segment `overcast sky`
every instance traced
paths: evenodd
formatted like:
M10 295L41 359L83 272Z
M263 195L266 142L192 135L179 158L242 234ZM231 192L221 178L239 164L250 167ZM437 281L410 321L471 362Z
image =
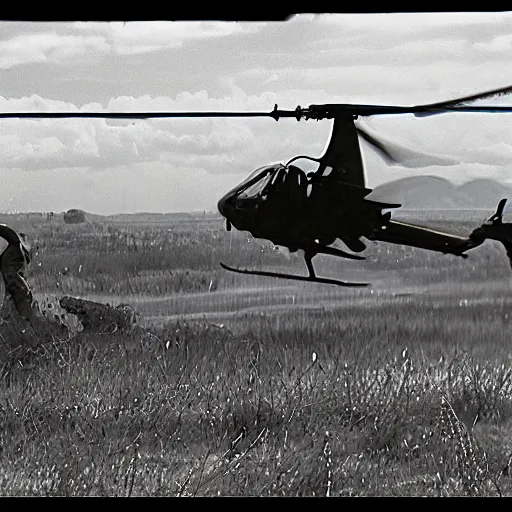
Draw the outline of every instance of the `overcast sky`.
M406 105L439 101L512 84L512 13L451 13L298 15L284 22L188 22L66 23L0 22L0 111L89 110L271 110L275 104L288 109L315 103L356 102ZM98 120L0 120L0 211L60 211L75 207L102 214L139 211L167 212L215 209L218 198L254 169L276 161L285 161L298 154L321 156L330 133L331 122L257 119L179 119L121 122ZM465 114L459 113L419 119L412 116L383 116L364 119L363 123L381 137L431 155L446 157L447 165L431 165L436 159L425 159L422 167L389 166L362 141L369 187L414 174L443 176L456 184L485 176L512 183L512 114ZM485 102L512 105L511 96Z

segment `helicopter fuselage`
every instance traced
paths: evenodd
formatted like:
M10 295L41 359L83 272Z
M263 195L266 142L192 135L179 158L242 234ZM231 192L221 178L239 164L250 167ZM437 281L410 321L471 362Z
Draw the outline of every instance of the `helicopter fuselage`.
M323 176L313 174L308 177L299 167L276 164L260 168L252 173L246 180L223 196L218 203L218 209L230 225L241 231L249 231L254 237L267 239L275 244L288 247L292 252L302 249L306 250L316 245L327 246L333 243L338 238L345 242L348 247L357 252L364 249L358 239L362 236L367 237L383 226L389 221L390 215L381 211L385 208L400 206L371 201L364 198L372 189L354 186Z
M241 231L248 231L256 238L266 239L277 245L286 246L292 253L300 249L313 254L326 251L338 239L354 252L359 254L367 247L361 238L371 240L411 246L464 257L467 250L479 245L473 240L453 234L437 231L423 226L392 220L389 209L399 207L399 204L384 203L366 199L372 189L347 184L334 178L313 173L308 176L298 167L273 164L256 170L238 186L227 193L218 201L218 209L226 219L228 230L232 226ZM348 258L352 256L342 251L336 255Z

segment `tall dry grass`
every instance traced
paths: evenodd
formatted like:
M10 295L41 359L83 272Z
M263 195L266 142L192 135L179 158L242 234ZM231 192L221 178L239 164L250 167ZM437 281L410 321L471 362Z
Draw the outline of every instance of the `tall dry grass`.
M0 339L0 491L1 495L120 496L404 496L484 496L511 495L512 425L512 388L509 341L510 303L506 297L465 303L446 294L445 300L416 297L340 307L240 313L224 326L198 321L175 320L151 328L152 335L84 334L62 342L48 334L36 349L17 344L15 339ZM258 241L222 233L218 225L205 223L200 229L182 223L178 226L108 226L100 234L87 227L41 225L34 234L40 244L30 278L37 292L95 293L158 297L162 293L204 290L204 282L216 276L218 260L236 261L243 266L272 265L300 266L299 258L289 260ZM475 254L473 268L468 262L426 253L379 245L364 264L368 270L422 277L419 267L432 269L425 280L443 284L463 280L483 283L501 274L499 247L492 246ZM223 279L223 287L238 286L241 281Z
M512 399L511 369L506 359L481 362L464 351L432 361L411 356L408 349L373 361L365 356L350 359L342 342L325 353L320 339L311 344L287 338L265 342L251 335L235 336L225 329L174 323L162 328L149 343L135 337L80 335L71 343L48 343L33 351L22 348L4 357L1 374L0 417L1 424L0 491L3 495L222 496L464 495L469 496L507 495L512 492L510 479Z

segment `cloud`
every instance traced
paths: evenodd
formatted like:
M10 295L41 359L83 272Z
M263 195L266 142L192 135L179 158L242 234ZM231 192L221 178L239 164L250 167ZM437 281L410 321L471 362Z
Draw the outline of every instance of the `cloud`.
M103 57L144 54L161 50L179 48L188 41L225 37L256 29L258 24L251 24L246 26L233 22L178 22L157 21L153 22L129 22L125 24L118 22L105 23L81 22L65 25L70 34L58 33L56 29L52 31L44 30L35 33L25 32L0 42L0 69L10 69L27 63L61 63L79 58L86 59L95 59Z
M511 12L451 12L393 13L345 13L321 14L314 17L317 26L330 34L334 31L343 30L344 36L365 38L369 31L378 39L386 34L397 40L411 39L426 40L445 36L457 38L461 36L477 40L495 37L497 32L509 33ZM304 21L309 20L305 16Z
M311 104L346 102L407 105L440 101L506 85L508 78L504 71L510 67L510 13L424 13L420 14L299 15L284 23L246 23L156 22L49 24L6 24L0 36L0 67L3 71L0 111L130 111L157 110L270 111L276 102L283 110ZM43 193L65 195L63 186L80 187L87 191L88 208L109 200L101 185L126 189L125 196L140 209L147 203L137 202L138 190L166 204L162 187L172 188L175 205L184 197L210 202L207 192L220 193L257 167L301 154L321 156L332 123L284 119L183 119L120 122L88 119L46 120L0 120L1 170L7 176L23 176L27 184L14 180L6 189L36 195L37 189L57 175L56 190ZM384 116L365 119L377 135L415 152L432 155L431 161L415 161L410 150L403 163L428 165L413 172L400 165L391 167L362 143L370 185L411 174L439 173L465 180L477 175L507 178L511 161L512 124L510 115L449 114L420 119L409 116ZM452 166L431 165L441 156L451 159ZM487 100L483 103L510 104L511 97ZM122 208L120 192L116 191L116 207ZM212 188L203 194L198 184Z
M113 121L101 119L29 120L3 120L0 136L0 150L3 156L1 167L32 170L88 167L97 171L144 162L166 162L175 166L187 165L213 173L234 173L247 171L269 161L286 160L296 154L320 155L328 136L330 122L315 123L311 121L298 123L291 119L283 119L278 123L270 119L194 119L180 118L145 121ZM365 118L365 125L374 135L404 148L402 161L415 165L443 162L478 162L489 165L500 165L512 160L508 143L512 138L511 115L471 114L446 114L422 119L411 116L388 116ZM230 111L270 111L270 105L284 99L285 94L271 93L248 95L242 90L235 90L234 97L210 98L205 91L192 94L185 92L175 97L122 97L111 99L108 110L131 111L137 110L160 111ZM75 105L34 96L14 99L0 98L0 110L7 111L53 110L78 111L101 110L98 105L85 105L79 109ZM425 159L427 154L434 155L428 160L415 160L419 153ZM288 91L287 97L300 96L297 91ZM303 91L301 100L307 100L308 94ZM333 97L342 103L343 98Z
M124 23L120 22L103 23L81 22L72 24L71 28L88 33L100 33L108 40L114 53L119 54L131 54L146 53L165 48L178 48L188 41L200 39L210 39L238 34L255 26L251 24L246 26L233 22L192 22L146 21Z
M475 48L480 49L484 51L489 53L494 54L501 52L510 52L512 49L512 34L507 34L505 35L497 36L488 42L478 43L475 44Z
M298 90L325 91L326 95L343 96L350 101L394 102L407 103L455 96L463 92L502 86L508 80L503 71L510 63L511 53L505 49L490 54L485 47L496 37L509 37L511 13L421 13L423 14L297 16L284 23L247 23L155 22L52 24L38 24L33 35L31 25L21 23L18 36L11 34L0 46L0 61L11 69L3 78L2 94L10 96L35 92L45 97L61 97L78 104L97 101L105 105L112 96L174 96L185 89L193 93L203 89L213 96L231 95L234 83L250 96L259 95L266 90L277 92ZM18 37L19 48L2 53L2 45L8 45Z
M2 131L0 135L0 150L3 156L1 167L32 170L88 167L99 171L118 166L146 162L167 161L177 166L190 165L214 172L237 172L234 163L251 161L259 156L265 157L266 147L271 146L273 133L260 133L262 139L257 136L251 123L243 119L212 119L196 120L182 119L151 121L117 122L101 119L67 119L57 120L47 119L33 120L7 119L2 121ZM7 111L53 110L58 111L79 111L75 105L49 100L34 95L30 97L11 100L0 98L0 110ZM159 98L154 102L149 98L121 98L111 103L121 110L131 110L130 105L138 105L143 110L154 110L160 108L182 110L191 106L194 95L184 94L177 99ZM215 100L219 110L228 110L230 100ZM95 110L94 105L85 105L81 110ZM252 98L249 103L262 103L261 99ZM268 126L273 120L264 119ZM201 101L201 94L195 97ZM244 169L243 162L239 168Z
M90 35L86 36L66 35L59 35L55 33L36 33L15 36L8 40L0 42L0 69L6 70L23 64L32 63L53 62L57 63L80 54L84 56L93 56L99 53L107 54L111 49L104 36Z

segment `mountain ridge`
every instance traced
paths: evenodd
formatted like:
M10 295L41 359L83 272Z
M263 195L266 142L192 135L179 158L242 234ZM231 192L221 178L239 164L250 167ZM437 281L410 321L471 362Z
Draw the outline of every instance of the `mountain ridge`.
M457 210L480 209L494 209L502 198L512 199L512 185L508 185L489 178L479 178L457 186L445 178L434 176L414 176L403 178L377 186L366 198L386 202L393 202L401 204L403 209L420 210L431 210L452 209Z

